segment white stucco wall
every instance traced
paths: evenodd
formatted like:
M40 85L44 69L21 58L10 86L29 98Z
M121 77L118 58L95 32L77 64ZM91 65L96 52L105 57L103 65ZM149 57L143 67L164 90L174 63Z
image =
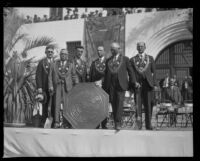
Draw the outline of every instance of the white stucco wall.
M126 44L125 51L125 55L129 57L131 57L137 54L136 46L137 42L142 41L146 42L146 48L147 46L146 52L151 55L155 58L159 53L159 52L170 44L174 42L187 39L191 39L193 38L192 34L188 31L187 26L188 15L189 9L184 9L180 10L168 11L152 12L140 13L130 14L126 16L125 43Z
M28 38L29 37L32 39L39 37L46 36L54 39L54 41L58 46L58 50L56 51L56 55L60 48L66 48L66 42L69 41L81 41L83 44L84 28L84 21L83 19L79 19L77 20L57 21L46 22L34 23L30 24L26 24L21 27L18 32L28 34ZM35 59L33 60L37 60L45 56L44 50L45 52L45 47L37 47L39 48L35 48L29 52L28 57L29 58L35 56ZM15 50L20 51L24 48L24 43L21 41L16 45Z

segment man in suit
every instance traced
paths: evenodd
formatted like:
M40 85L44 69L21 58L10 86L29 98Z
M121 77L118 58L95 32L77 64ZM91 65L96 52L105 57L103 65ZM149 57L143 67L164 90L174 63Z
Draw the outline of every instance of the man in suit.
M192 92L193 88L191 76L190 77L190 78L186 76L185 77L184 81L183 79L182 88L182 93L183 101L190 100L192 100Z
M54 63L53 57L54 53L54 46L50 45L48 46L47 46L45 50L46 58L42 59L38 64L36 71L36 82L37 92L40 94L45 94L47 99L46 98L46 102L43 103L42 114L42 118L41 123L44 128L44 124L46 120L46 119L48 116L48 105L50 98L50 94L54 97L52 94L52 91L49 91L49 89L48 78L50 69ZM52 98L52 102L51 113L54 119L54 102L53 104L54 99Z
M170 88L168 90L169 99L172 103L174 108L174 112L177 113L178 111L178 106L179 108L182 101L181 94L181 93L179 88L176 83L177 83L175 79L173 78L171 78L170 81ZM176 118L174 114L171 114L170 117L170 125L175 124L176 122Z
M157 89L156 86L157 85L156 80L155 65L153 57L145 53L146 46L144 42L138 42L137 45L138 54L130 59L130 62L133 70L134 70L136 78L136 81L140 84L140 88L136 89L136 93L137 113L137 125L140 130L142 127L142 104L144 105L145 115L145 123L146 129L151 130L152 130L151 122L152 110L153 103L152 102L153 92L152 92L154 88Z
M97 50L98 50L98 57L100 58L98 58L92 62L90 69L89 77L89 81L91 82L95 82L95 84L101 87L102 87L103 82L104 84L104 79L106 64L105 65L106 61L104 48L103 46L99 46ZM107 129L106 125L107 123L107 118L103 120L101 124L102 128L103 129ZM96 127L99 128L99 127L100 126Z
M179 87L179 82L176 75L173 76L174 85L178 87Z
M114 120L116 130L120 130L121 128L121 121L123 109L123 103L125 95L125 91L128 90L129 82L130 81L131 86L132 85L136 85L136 83L134 73L132 68L131 67L128 57L122 55L120 51L120 47L118 43L115 42L111 44L111 50L112 56L106 60L106 65L104 81L102 86L109 95L110 102L111 102ZM129 75L129 79L128 78Z
M163 83L161 83L162 91L162 102L164 102L164 101L169 99L168 96L167 92L169 88L169 84L170 80L169 75L167 72L165 78L163 78L161 82Z
M75 67L77 76L78 76L78 80L79 84L81 82L87 82L88 79L87 70L86 62L83 60L82 61L82 56L84 51L84 47L83 46L79 46L76 48L76 52L74 62Z
M62 123L60 119L62 116L61 112L64 108L68 108L67 105L67 95L68 93L77 82L77 78L74 64L69 61L68 58L68 51L65 49L61 49L60 54L60 60L56 61L53 66L50 70L49 77L49 86L50 90L55 92L55 122L54 127L57 128L61 126L62 126L63 121ZM67 121L68 126L69 128L69 124Z

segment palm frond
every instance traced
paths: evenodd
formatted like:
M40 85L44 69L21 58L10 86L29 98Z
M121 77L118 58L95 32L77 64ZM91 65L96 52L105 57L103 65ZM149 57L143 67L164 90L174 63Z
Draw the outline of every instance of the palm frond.
M24 41L25 40L26 42L27 38L27 34L18 34L12 41L12 42L8 44L6 51L9 52L10 52L17 43L19 41L23 40Z
M43 37L39 38L41 37L37 38L34 40L28 40L26 43L26 45L24 49L21 54L23 55L24 53L26 56L27 51L28 51L34 48L44 46L51 45L49 44L56 46L56 44L51 44L54 42L53 38Z

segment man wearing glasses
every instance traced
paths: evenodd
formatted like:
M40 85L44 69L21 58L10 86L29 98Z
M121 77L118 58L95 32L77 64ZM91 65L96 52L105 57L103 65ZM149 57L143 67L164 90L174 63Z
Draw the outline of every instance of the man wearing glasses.
M54 53L54 46L50 45L48 46L47 46L45 50L46 58L45 58L40 61L39 62L36 71L36 82L37 92L38 94L42 94L46 96L46 101L43 103L42 114L41 126L45 127L44 126L44 124L46 120L46 119L48 116L48 104L50 99L50 95L52 91L49 91L49 89L48 78L50 69L54 63L53 57ZM52 99L52 102L51 113L53 116L54 118L54 99Z
M76 71L77 77L78 75L78 83L82 82L86 82L87 80L87 69L86 62L82 60L83 50L84 52L84 48L83 46L79 46L76 48L77 50L75 57L74 63Z

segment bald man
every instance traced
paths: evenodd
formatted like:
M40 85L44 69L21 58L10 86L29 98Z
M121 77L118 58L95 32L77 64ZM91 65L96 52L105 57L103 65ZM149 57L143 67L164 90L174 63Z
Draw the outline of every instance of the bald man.
M67 101L68 93L72 88L74 85L78 83L78 79L76 73L75 67L73 63L71 63L68 59L68 52L66 49L62 49L60 52L60 60L57 60L54 65L51 69L49 75L49 85L50 91L54 91L55 93L55 117L54 121L55 121L54 127L57 128L61 127L62 125L62 123L60 119L60 109L61 111L65 108L69 108L67 106ZM68 122L67 121L66 124L69 128L70 126Z
M145 53L146 46L144 42L138 42L137 44L137 48L138 52L135 56L130 59L130 61L132 68L134 71L136 77L136 81L140 84L139 87L141 88L136 88L135 93L136 91L136 101L137 105L138 105L136 110L137 124L138 128L141 129L142 127L142 104L144 105L145 115L145 125L147 130L152 130L151 122L152 110L152 105L153 107L152 101L153 95L152 91L154 88L155 90L157 85L156 80L156 76L155 65L153 57Z
M97 50L98 54L98 58L92 62L90 69L89 78L90 82L95 82L98 86L102 87L103 82L104 84L104 79L106 64L105 65L106 60L104 48L103 46L99 46ZM101 125L102 129L107 129L106 125L107 123L107 117L106 119L102 121ZM98 128L101 126L96 127Z
M125 91L128 90L129 84L135 85L137 84L135 78L133 70L131 67L128 57L122 55L119 44L115 42L111 44L111 51L112 55L111 57L107 59L106 63L105 76L104 81L102 86L103 88L109 95L110 102L112 106L113 115L114 119L115 127L116 131L121 129L121 121L123 109L123 103L125 95Z

